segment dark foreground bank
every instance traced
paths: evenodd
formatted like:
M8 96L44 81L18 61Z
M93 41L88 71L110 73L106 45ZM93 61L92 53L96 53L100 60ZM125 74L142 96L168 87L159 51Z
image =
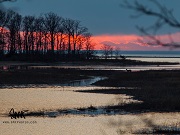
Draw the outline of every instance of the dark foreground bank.
M122 109L133 110L158 111L169 112L176 111L180 112L180 70L169 70L171 71L163 70L159 70L155 71L145 71L125 73L126 72L118 73L110 75L108 79L97 82L95 85L102 86L124 87L123 89L111 90L100 90L88 91L91 92L97 93L112 94L125 94L133 96L133 100L134 99L138 100L143 102L142 103L136 104L130 104L122 106L113 106L110 108L117 108ZM130 87L130 89L128 88L126 87Z

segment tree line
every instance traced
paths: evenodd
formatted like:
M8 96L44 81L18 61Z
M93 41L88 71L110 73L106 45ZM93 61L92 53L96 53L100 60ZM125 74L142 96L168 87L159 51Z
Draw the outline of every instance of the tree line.
M38 16L39 17L29 15L27 16L23 16L16 12L11 10L4 11L0 10L0 54L1 58L8 57L13 57L15 56L19 58L30 59L42 59L40 58L49 59L73 59L77 58L78 59L82 58L85 59L89 59L93 54L94 44L91 39L92 34L88 32L88 28L82 26L80 21L61 17L56 14L51 12Z

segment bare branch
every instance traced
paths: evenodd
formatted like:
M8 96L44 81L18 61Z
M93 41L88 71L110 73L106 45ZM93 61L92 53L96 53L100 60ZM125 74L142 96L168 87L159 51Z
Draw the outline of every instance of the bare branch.
M18 0L0 0L0 3L9 1L10 2L14 2Z
M145 29L141 27L142 28L138 27L137 27L139 31L143 33L144 35L150 39L150 43L149 41L147 42L144 41L139 39L138 41L141 43L153 46L156 46L169 47L172 49L173 48L180 48L180 43L178 43L174 42L171 36L169 34L169 37L171 41L172 42L166 43L165 43L156 37L157 36L152 35L145 30Z
M144 5L140 3L137 1L134 2L134 4L130 4L128 1L124 1L124 4L121 4L122 7L130 9L136 11L140 13L142 13L149 16L154 16L162 20L164 20L164 22L165 22L169 25L173 27L175 27L180 28L180 22L174 17L173 12L172 10L168 10L165 6L160 5L156 0L150 0L159 8L160 12L156 12L151 10L152 9L149 9Z
M142 15L153 16L157 18L157 21L151 26L146 28L140 27L137 26L137 28L142 34L146 36L153 41L151 43L147 43L145 44L154 45L160 45L162 46L175 48L180 47L180 43L178 43L174 42L172 38L168 38L170 39L170 43L164 43L159 39L157 38L156 33L160 28L166 24L170 26L171 27L178 28L179 30L180 26L180 21L179 21L175 18L173 14L173 10L171 9L169 9L165 6L161 4L156 0L150 0L159 10L159 12L153 10L140 3L136 0L135 0L133 4L131 1L131 3L127 0L122 3L124 4L121 4L121 7L125 8L130 9L137 12L138 14L135 16L132 17L136 18L142 16Z

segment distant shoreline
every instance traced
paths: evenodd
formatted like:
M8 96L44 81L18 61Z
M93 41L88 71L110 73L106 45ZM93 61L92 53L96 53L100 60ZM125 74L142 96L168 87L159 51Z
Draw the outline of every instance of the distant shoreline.
M175 57L161 56L125 56L128 58L180 58L180 57Z
M168 62L150 61L142 61L138 60L124 59L126 60L120 59L91 59L93 60L77 61L58 61L52 62L34 61L35 62L31 61L0 61L0 70L2 70L4 66L8 67L13 66L11 67L20 66L87 66L93 65L98 66L141 66L139 65L143 66L148 65L146 66L154 65L158 65L156 66L163 65L179 65L180 63L178 62Z

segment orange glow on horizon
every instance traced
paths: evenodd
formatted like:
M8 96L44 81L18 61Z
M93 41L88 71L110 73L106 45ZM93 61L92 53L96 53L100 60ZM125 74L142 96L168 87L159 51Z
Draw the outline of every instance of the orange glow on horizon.
M166 48L159 45L149 45L148 43L149 39L145 36L141 36L134 34L128 34L130 35L124 34L104 34L100 35L92 36L92 42L95 43L95 50L101 50L102 46L105 44L112 46L115 50L117 48L121 50L166 50L170 48ZM165 43L169 43L173 41L173 42L180 43L180 32L178 32L170 35L166 34L162 35L157 35L158 39L163 42ZM58 49L57 45L58 46L60 39L62 38L63 39L63 43L68 44L67 41L67 35L63 34L62 37L59 36L61 35L56 36L55 44L54 49L56 50ZM4 33L9 32L6 28L4 28L0 27L0 31ZM50 35L49 32L46 36L50 39ZM33 32L33 35L39 34L40 33ZM20 35L23 36L23 32L21 30ZM72 44L73 42L72 36L70 40ZM50 48L50 42L48 45L48 48ZM78 43L78 37L76 40L77 40ZM83 47L82 50L84 49ZM144 42L141 42L142 41Z
M163 50L166 48L159 46L155 46L149 45L145 43L140 42L140 40L145 42L149 42L148 41L146 36L143 37L138 35L133 34L131 35L119 34L117 35L101 35L93 36L92 38L94 43L95 41L96 45L96 50L101 50L101 46L102 48L103 44L105 44L109 45L115 48L120 48L120 50ZM179 36L180 38L180 33L172 33L170 39L170 35L165 34L163 35L158 35L158 39L159 39L164 42L167 43L171 42L171 38L175 42L180 42Z

